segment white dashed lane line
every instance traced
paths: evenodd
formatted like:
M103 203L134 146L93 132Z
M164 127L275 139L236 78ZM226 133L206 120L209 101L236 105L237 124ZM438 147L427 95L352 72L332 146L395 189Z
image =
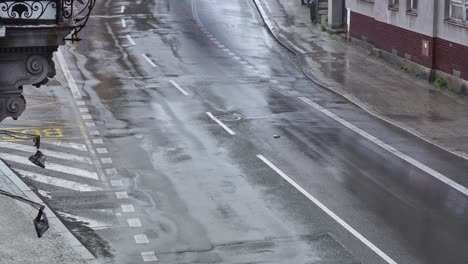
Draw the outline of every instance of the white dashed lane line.
M138 244L148 244L149 242L149 241L146 235L144 234L140 234L138 235L134 235L135 242Z
M142 256L144 262L157 262L158 260L155 254L155 252L151 251L149 252L141 252L141 256Z
M231 135L235 135L237 134L233 131L217 118L210 112L206 112L207 115L214 121L219 125Z
M170 83L184 95L187 96L190 94L187 92L177 84L174 80L170 80Z
M120 13L124 13L125 11L125 6L121 6L121 8Z
M342 226L373 251L388 263L391 264L398 264L387 255L371 242L368 240L357 231L338 216L308 192L288 176L271 162L262 155L257 155L257 157L267 165L280 176L294 187L311 201L328 215Z
M126 37L132 46L135 46L136 45L134 41L130 35L126 35Z
M101 139L94 139L92 140L94 144L103 144L103 140Z
M126 20L125 19L121 19L121 23L123 28L126 28Z
M135 212L135 210L132 204L124 204L122 205L121 206L122 212L127 213Z
M110 180L110 183L112 187L119 187L123 186L123 184L122 180Z
M135 228L140 227L142 227L141 221L137 218L133 218L131 219L127 219L127 224L128 222L129 227Z
M108 152L107 148L96 148L97 153L100 154L108 154Z
M147 62L153 67L157 67L157 66L146 54L142 54L142 55Z
M118 200L119 199L128 199L129 197L127 192L123 191L119 192L115 192L115 194Z

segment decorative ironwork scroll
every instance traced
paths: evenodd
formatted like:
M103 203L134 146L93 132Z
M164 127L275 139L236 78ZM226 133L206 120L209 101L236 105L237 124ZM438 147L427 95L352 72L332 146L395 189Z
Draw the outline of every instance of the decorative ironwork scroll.
M74 3L74 6L70 8L73 18L73 22L75 27L72 33L72 40L79 40L78 35L79 32L84 28L87 23L96 2L96 0L61 0L64 2L72 2L72 6ZM64 16L65 18L65 14L64 12Z
M8 24L35 25L43 23L49 24L66 25L70 26L73 28L71 36L74 41L78 39L77 35L85 26L97 0L0 0L0 24Z
M0 19L4 20L7 19L12 19L16 21L23 20L55 20L57 17L57 0L34 0L24 1L17 0L15 1L0 1Z

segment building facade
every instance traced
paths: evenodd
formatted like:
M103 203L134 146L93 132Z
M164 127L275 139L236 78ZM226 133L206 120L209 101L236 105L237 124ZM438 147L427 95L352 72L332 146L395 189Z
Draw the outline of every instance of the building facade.
M466 93L468 81L468 0L346 0L347 18L347 30L350 37L363 41L389 54L419 65L428 70L432 79L440 75L450 83Z

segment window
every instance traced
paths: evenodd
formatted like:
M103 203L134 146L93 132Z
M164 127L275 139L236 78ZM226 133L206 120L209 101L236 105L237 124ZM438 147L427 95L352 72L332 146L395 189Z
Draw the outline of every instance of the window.
M407 12L412 13L416 13L417 8L418 0L407 0Z
M397 10L399 6L399 0L389 0L389 8L394 9L396 9Z
M451 0L450 3L450 19L466 22L468 22L468 0Z

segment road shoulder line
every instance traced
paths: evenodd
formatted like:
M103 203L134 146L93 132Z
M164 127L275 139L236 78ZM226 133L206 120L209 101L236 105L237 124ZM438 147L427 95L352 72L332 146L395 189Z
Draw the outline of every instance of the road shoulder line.
M338 90L328 86L318 80L314 77L310 75L305 72L303 64L301 60L299 59L301 72L310 80L321 88L326 89L342 97L366 112L372 116L377 118L406 132L424 141L445 151L463 159L468 160L468 153L461 151L454 150L448 147L445 147L438 143L431 140L421 133L410 127L399 123L396 121L389 118L385 117L369 107L366 106L361 102L350 94L342 92ZM284 43L277 34L278 28L272 25L273 22L267 17L266 13L263 9L259 0L252 0L258 12L260 17L266 26L269 32L278 43L295 56L300 59L298 52L293 49Z
M323 204L303 188L288 176L271 162L262 155L256 155L262 161L269 167L294 187L311 201L333 219L363 243L374 252L378 255L389 264L397 264L394 260L387 255L381 250L357 231L329 209Z
M365 138L381 148L396 156L412 165L442 182L446 184L467 196L468 196L468 189L462 185L452 180L446 176L440 173L409 156L403 153L391 146L385 143L379 139L338 116L321 106L307 98L303 97L297 97L302 101L317 110L349 129Z

